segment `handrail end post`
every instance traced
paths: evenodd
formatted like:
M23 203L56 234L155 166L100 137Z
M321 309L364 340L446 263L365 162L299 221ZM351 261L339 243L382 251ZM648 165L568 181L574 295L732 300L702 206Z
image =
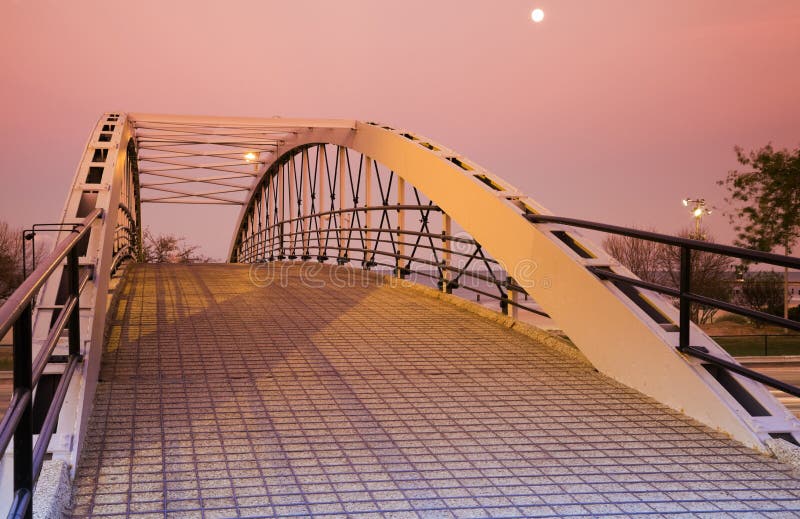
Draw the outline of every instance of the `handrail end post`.
M691 300L687 297L691 289L691 249L685 246L681 246L680 253L680 269L679 292L679 349L683 350L689 346L690 342L690 326L691 304Z

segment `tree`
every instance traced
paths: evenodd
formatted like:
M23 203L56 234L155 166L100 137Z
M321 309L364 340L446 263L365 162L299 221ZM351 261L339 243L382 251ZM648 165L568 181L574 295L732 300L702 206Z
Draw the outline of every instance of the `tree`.
M663 246L659 243L620 235L608 235L603 242L603 247L608 253L642 280L650 282L662 282L659 269ZM654 232L654 229L646 229Z
M197 253L199 246L195 245L186 245L184 237L180 237L170 234L153 235L149 229L146 229L144 233L144 258L147 263L203 263L211 261L208 257Z
M23 280L22 273L22 252L21 254L22 241L21 230L10 226L5 222L0 222L0 302L8 298Z
M738 162L742 165L751 168L749 172L731 171L724 180L717 182L728 189L730 197L725 200L734 207L729 216L738 235L736 244L763 251L771 251L779 246L788 256L800 233L800 147L790 152L788 149L776 150L769 144L758 150L746 153L739 147L735 148ZM788 268L784 277L784 318L788 310Z
M691 265L690 292L726 302L731 300L733 290L732 283L734 279L733 259L727 256L705 252L691 251ZM661 268L672 286L678 287L680 282L680 248L672 246L663 246L660 261ZM715 307L693 303L691 307L692 320L698 323L708 323L719 310ZM678 237L697 239L696 232L692 229L687 228L678 233ZM714 237L705 229L700 234L703 240L714 244Z
M783 306L782 281L781 277L778 273L769 271L758 271L745 276L742 286L742 299L744 304L753 309L774 315L778 315L782 310ZM758 327L763 326L763 322L759 320L755 320L754 324Z

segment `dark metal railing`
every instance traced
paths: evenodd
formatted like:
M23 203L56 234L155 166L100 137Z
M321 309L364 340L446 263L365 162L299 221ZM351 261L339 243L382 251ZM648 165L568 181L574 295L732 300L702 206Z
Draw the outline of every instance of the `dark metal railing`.
M460 289L498 301L501 311L507 314L511 307L547 317L546 313L518 301L511 294L519 294L527 300L527 292L511 278L503 275L499 263L485 253L478 242L468 237L429 231L425 223L428 213L442 212L439 207L431 204L396 204L336 209L280 220L267 227L254 230L239 241L237 259L241 262L258 262L290 259L308 260L315 256L320 261L335 259L339 264L360 261L363 268L386 267L402 277L412 274L430 279L446 292ZM381 218L381 227L366 227L353 216L358 213L375 212L384 214L401 210L422 215L420 230L393 228L387 218ZM450 257L462 258L464 265L458 266L451 263ZM342 219L350 217L349 226ZM483 269L469 268L476 264ZM428 271L418 267L430 267ZM473 286L482 283L485 287ZM427 253L429 258L420 254Z
M677 298L679 303L679 340L678 351L795 396L800 396L800 388L773 378L710 354L706 348L690 345L690 328L691 304L696 303L713 307L794 330L800 331L800 322L794 321L691 292L691 263L692 253L696 251L722 255L748 261L800 269L800 258L792 257L687 238L676 237L653 232L583 220L549 215L529 214L525 217L532 223L551 223L592 230L634 238L668 245L680 248L679 287L675 288L622 275L602 267L588 266L586 267L599 278L649 290Z
M737 334L723 335L717 334L710 336L733 356L757 356L800 355L800 334L786 334L763 333L761 334Z
M91 269L80 273L78 244L90 231L92 223L103 217L102 209L95 209L81 223L74 226L69 237L57 244L47 261L39 265L23 282L0 309L0 338L13 328L13 396L0 424L0 455L4 454L13 437L14 489L14 501L8 517L30 518L32 514L32 494L35 482L41 470L48 444L53 433L73 374L82 360L80 344L80 294L91 277ZM66 258L64 273L67 277L68 296L36 358L32 358L33 347L32 320L34 303L39 291ZM65 328L67 330L69 354L66 367L61 377L38 436L35 447L33 441L33 393Z

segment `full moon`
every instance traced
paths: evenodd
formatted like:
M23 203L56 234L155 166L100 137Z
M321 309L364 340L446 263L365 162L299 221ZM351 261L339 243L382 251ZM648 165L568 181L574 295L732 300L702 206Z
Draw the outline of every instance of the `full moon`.
M541 8L537 8L532 11L531 15L531 19L535 22L537 23L541 22L544 18L544 12Z

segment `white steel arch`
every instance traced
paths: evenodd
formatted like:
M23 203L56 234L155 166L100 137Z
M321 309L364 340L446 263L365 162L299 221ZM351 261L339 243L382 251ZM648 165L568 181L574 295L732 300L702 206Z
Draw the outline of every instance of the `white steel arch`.
M759 383L734 375L737 380L769 413L765 416L753 416L697 361L678 352L678 313L675 307L658 294L644 290L637 291L648 305L644 308L609 281L601 280L587 270L586 266L607 267L626 275L636 277L594 243L572 228L551 224L532 225L524 216L528 214L551 214L544 207L505 181L446 147L411 132L371 123L355 122L351 128L349 121L337 126L311 126L299 129L292 138L280 143L262 169L265 175L270 174L270 166L294 150L316 143L328 143L354 150L385 165L426 195L483 246L550 315L598 370L704 423L729 434L746 444L762 450L771 433L800 432L798 421ZM713 354L725 359L734 360L698 327L691 323L692 344L706 348ZM245 229L248 208L245 204L240 215L239 230L231 244L231 258L235 259L237 243ZM653 320L653 313L660 314L661 319ZM251 200L257 189L256 184L250 194Z

